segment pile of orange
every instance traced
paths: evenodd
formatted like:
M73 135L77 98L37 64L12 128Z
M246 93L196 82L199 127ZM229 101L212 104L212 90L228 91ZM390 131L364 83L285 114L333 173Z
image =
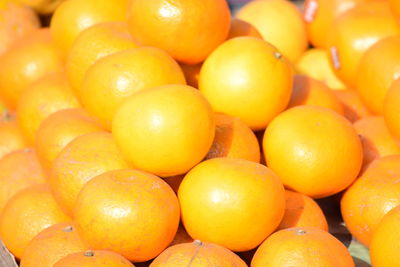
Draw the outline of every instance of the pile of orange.
M374 267L400 267L400 22L399 0L308 0L300 7L287 0L252 0L235 12L230 11L228 0L0 0L0 239L23 267L121 267L125 266L278 267L282 266L353 267L355 263L348 248L331 233L331 222L319 205L321 198L340 203L341 220L354 239L368 250Z

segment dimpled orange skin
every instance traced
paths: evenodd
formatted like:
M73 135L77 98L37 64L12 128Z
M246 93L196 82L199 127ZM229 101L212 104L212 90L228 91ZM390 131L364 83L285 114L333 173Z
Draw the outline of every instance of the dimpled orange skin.
M341 103L332 90L323 83L305 75L296 75L294 79L292 95L288 107L289 108L302 105L309 105L323 107L330 109L336 112L341 115L343 115L343 107Z
M182 63L191 64L196 64L201 62L219 45L225 40L228 34L230 26L230 11L226 0L177 0L173 1L165 0L134 0L130 2L128 13L128 21L129 29L134 39L143 45L159 47L167 52L174 58Z
M215 112L219 112L240 118L253 130L259 130L264 129L271 119L285 109L290 99L292 84L292 70L289 62L282 56L278 50L267 42L253 37L239 37L227 41L216 49L207 59L204 63L200 73L199 88L200 90L210 103Z
M356 179L361 167L363 154L361 142L356 132L348 120L334 112L326 108L310 106L299 106L288 110L277 116L269 125L264 134L263 143L264 153L267 164L281 179L287 188L307 195L314 198L320 198L329 196L344 190ZM326 168L332 165L336 168Z
M373 266L380 267L390 267L395 266L399 263L400 259L398 251L400 250L399 242L398 241L400 237L399 227L400 221L400 206L398 206L385 215L381 221L378 227L375 231L371 242L370 249L370 253L371 259Z
M304 21L300 12L294 4L286 0L256 0L248 3L239 10L236 15L239 19L243 20L253 25L261 34L264 39L279 49L279 51L292 62L296 62L301 55L306 49L308 45L307 35Z
M208 159L219 157L240 158L259 163L260 161L260 147L256 136L246 124L238 118L219 113L215 114L216 129L213 144L206 157Z
M96 250L94 251L90 251L75 253L69 255L63 258L53 265L53 267L69 267L73 266L86 267L134 267L134 265L122 256L114 252L110 251L105 251Z
M200 72L202 65L202 63L194 64L196 65L192 65L182 64L181 62L180 66L184 74L186 81L187 85L189 85L197 89L198 89L198 83Z
M364 53L373 45L380 40L389 36L400 34L400 29L391 13L388 2L384 1L371 1L369 2L360 4L349 10L340 16L335 20L329 35L328 48L331 54L330 60L337 76L351 88L355 87L356 81L357 68Z
M232 18L231 23L231 25L229 33L227 39L232 39L232 38L245 36L252 37L256 37L262 39L262 35L260 33L254 26L247 22L243 20L236 18Z
M79 234L93 249L111 249L134 262L142 262L154 258L164 250L173 240L178 228L180 217L179 202L173 190L160 178L152 174L137 170L118 170L105 173L94 178L85 185L79 195L74 210L74 217Z
M349 121L353 123L360 119L371 115L371 114L362 101L357 91L349 89L345 89L347 90L337 90L334 92L335 94L341 102L343 106L344 112L344 117L346 117Z
M214 243L237 252L250 250L256 247L269 235L275 230L283 217L285 205L284 188L278 176L265 166L260 164L241 159L223 158L215 158L203 162L196 166L185 176L178 190L178 196L180 203L182 220L186 230L192 238Z
M73 208L78 194L82 188L89 180L98 175L107 171L128 168L129 166L125 161L115 144L110 133L106 132L95 132L82 135L76 138L67 145L58 155L54 161L49 180L55 199L67 214L72 215Z
M400 185L399 181L400 167L400 155L393 155L380 158L371 163L360 178L346 191L341 201L341 210L343 218L350 233L366 246L370 245L371 239L383 216L392 209L400 204Z
M246 263L237 255L228 249L215 244L202 242L198 240L191 243L179 244L168 248L155 259L150 265L150 267L186 266L197 267L210 266L243 267L247 267Z
M125 100L117 110L113 119L112 134L120 150L134 167L163 177L172 176L185 173L205 157L211 146L214 138L215 128L214 115L209 104L199 91L187 85L168 85L140 91Z
M59 110L70 108L76 108L81 106L74 94L65 77L64 73L54 73L47 75L33 83L25 89L18 101L17 108L17 120L22 131L28 143L29 144L33 145L35 141L36 132L42 121L52 114Z
M53 14L50 26L56 44L63 52L65 57L68 53L73 43L80 33L91 26L99 23L113 21L126 21L126 13L128 2L128 0L116 0L112 1L102 0L69 0L62 3Z
M108 55L131 48L139 47L138 46L129 34L126 22L104 22L92 26L81 32L73 43L69 51L66 61L66 73L70 83L79 98L81 96L82 85L87 70L98 60Z
M51 267L60 259L70 254L79 252L88 249L79 236L73 223L69 222L56 224L45 229L33 238L26 248L20 262L20 267Z
M265 240L257 250L251 263L251 267L265 267L286 266L307 267L311 266L316 267L355 267L354 262L346 247L336 238L327 232L317 228L307 227L301 228L290 228L276 232Z
M400 140L400 79L397 79L392 85L388 93L387 94L384 105L384 116L385 122L391 134L398 140Z
M361 60L357 71L356 88L365 104L372 113L380 115L383 114L385 97L393 82L398 78L400 78L400 35L397 35L380 40L366 51Z
M11 110L15 110L19 98L25 88L31 83L47 74L54 72L61 71L64 63L61 59L60 53L52 41L52 38L49 29L44 28L42 29L28 34L17 42L4 54L0 58L0 97L6 106Z
M71 221L71 219L63 213L55 201L48 186L44 184L33 185L19 192L10 199L0 215L0 237L10 252L17 258L21 258L26 247L32 239L44 229L58 223Z
M184 75L181 69L174 59L161 49L149 47L141 47L115 53L98 61L88 69L82 85L79 91L82 103L87 111L101 120L105 126L109 129L111 128L111 122L116 110L123 101L137 91L168 84L186 84Z
M391 155L400 154L400 145L391 135L386 125L382 116L370 116L359 120L354 123L354 127L357 132L361 138L363 146L363 151L364 155L363 160L363 166L364 168L371 162L375 159L385 156Z
M26 147L26 142L13 115L12 115L6 111L0 119L0 159L7 155L7 154L19 149Z
M328 224L325 216L323 212L317 203L311 198L303 194L295 192L289 190L285 190L286 203L285 208L285 213L283 218L278 228L279 230L284 229L295 227L313 227L318 228L322 230L328 231Z

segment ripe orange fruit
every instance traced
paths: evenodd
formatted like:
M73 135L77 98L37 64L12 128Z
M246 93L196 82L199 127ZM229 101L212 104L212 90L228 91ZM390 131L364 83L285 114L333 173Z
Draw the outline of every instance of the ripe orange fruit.
M56 9L64 0L17 0L16 2L26 5L32 8L40 14L46 15L49 14L53 13Z
M354 127L361 138L363 146L363 151L364 155L363 160L363 166L366 166L375 159L385 156L397 154L400 154L400 144L391 136L389 131L386 126L383 117L379 116L370 116L359 120L354 123Z
M373 266L380 267L390 267L398 265L400 259L398 251L400 249L398 241L400 237L398 229L400 222L400 206L398 206L385 215L379 224L373 235L370 247L370 253L371 259Z
M66 72L70 83L79 98L81 96L82 84L87 70L99 59L111 54L131 48L137 47L137 45L129 34L126 22L103 22L105 23L100 23L83 30L72 44L66 60Z
M41 185L33 185L15 194L8 202L1 214L0 219L0 237L10 252L17 258L21 258L25 249L31 240L44 229L58 223L70 221L70 220L61 210L55 201L48 186L43 184Z
M227 115L216 113L215 118L216 127L214 140L212 146L207 155L206 159L216 158L217 157L240 158L259 163L260 159L260 147L257 139L255 135L247 125L238 118Z
M125 100L117 110L113 120L112 133L119 148L134 167L146 171L162 176L170 176L185 173L205 157L213 142L215 128L212 108L198 90L186 85L167 85L145 90L141 90Z
M325 83L329 88L336 90L340 90L345 89L345 85L339 79L334 72L333 68L330 63L329 59L329 55L327 51L323 49L312 48L303 53L299 59L296 64L296 69L299 74L303 74L320 81Z
M117 108L126 98L138 91L158 86L169 84L185 84L185 78L181 69L174 59L161 49L149 47L142 47L118 52L101 59L88 69L82 85L79 91L80 98L86 110L91 114L99 118L107 128L111 128L111 122Z
M400 79L399 79L393 83L388 93L387 94L384 105L384 118L387 126L391 134L398 140L400 140Z
M393 13L396 17L399 22L400 14L400 3L396 0L389 0L390 6L391 4L391 9Z
M203 162L194 167L184 178L178 190L178 196L180 203L182 220L186 230L192 238L214 243L234 251L246 251L256 247L269 235L274 231L283 217L285 204L284 188L279 178L269 169L263 165L242 159L222 158L215 158Z
M7 1L3 1L0 4L0 38L1 42L0 45L0 55L7 51L12 44L27 34L36 30L40 27L40 23L38 17L33 10L25 6L17 4L12 2Z
M206 266L224 266L247 267L246 263L237 255L228 249L218 245L210 243L206 243L198 240L191 243L180 244L170 247L160 254L151 264L152 267L171 266L191 266L195 267Z
M349 10L337 18L332 26L329 37L328 48L331 53L331 62L338 77L350 87L354 87L356 83L356 75L358 66L363 55L370 47L380 40L389 36L400 34L400 29L392 15L387 1L370 1L365 3L360 4Z
M82 188L89 180L98 175L107 171L119 169L124 169L129 167L118 150L110 133L104 132L94 132L79 136L69 143L58 155L54 161L53 166L49 180L55 199L67 214L72 215L73 208L78 194Z
M334 92L335 94L341 102L344 110L344 117L346 117L349 121L353 123L360 119L371 115L370 113L362 101L358 93L354 90L347 89L345 90L338 90Z
M355 180L361 168L363 152L361 143L357 134L350 122L336 113L326 108L310 106L299 106L288 110L277 116L269 125L264 134L263 143L264 152L267 164L281 179L287 188L305 194L314 198L320 198L332 195L345 189ZM334 166L334 168L327 168L327 166Z
M236 18L232 18L231 23L230 30L227 39L231 39L233 38L246 36L251 37L256 37L262 39L262 37L260 33L254 26L247 22L243 20Z
M178 200L172 189L161 179L149 173L136 170L118 170L105 173L94 178L85 185L79 195L74 210L74 217L80 236L94 249L111 249L132 261L147 261L157 256L170 244L176 234L179 223L180 213Z
M132 0L129 6L128 13L128 23L130 31L135 40L144 45L158 47L166 51L175 59L183 63L190 64L194 64L202 62L215 48L225 40L228 34L230 26L230 12L226 0L178 0L174 1L160 0Z
M21 259L20 267L52 267L58 260L70 254L84 251L87 247L80 238L73 223L66 222L57 224L45 229L33 238L31 242L27 246Z
M65 77L64 73L52 73L38 80L25 89L18 101L17 110L17 120L21 129L21 130L29 144L34 144L36 132L42 121L52 114L63 109L80 107L80 104L76 98Z
M120 255L114 252L110 251L103 251L99 250L93 251L89 250L84 252L74 253L67 256L63 258L54 264L53 267L70 267L72 266L87 267L134 267L134 265L126 259Z
M253 37L239 37L227 41L216 49L207 59L204 63L200 73L199 88L204 95L213 107L214 111L223 113L240 118L253 130L259 130L264 129L270 120L286 108L290 98L292 83L292 70L289 62L282 56L278 50L267 42ZM260 75L260 69L264 73L268 73L271 75Z
M302 228L292 228L278 231L265 240L256 252L251 263L252 267L292 266L301 267L307 267L311 266L318 267L330 266L341 267L355 267L353 259L345 246L333 236L327 232L316 228L308 227Z
M187 85L189 85L197 89L198 89L198 83L200 72L202 65L202 63L200 63L192 65L182 64L181 62L180 66L184 74Z
M342 115L344 111L341 103L332 90L323 83L305 75L296 75L294 78L293 88L290 102L289 103L288 108L303 105L307 105L323 107L330 109Z
M3 209L10 198L20 191L32 185L37 184L45 183L46 178L41 167L36 154L34 150L30 148L24 148L26 149L17 150L6 155L0 161L0 214Z
M6 111L0 115L0 159L9 153L22 148L26 146L26 142L13 115Z
M323 212L317 203L311 198L303 194L295 192L289 190L285 190L286 203L285 208L285 213L283 218L279 225L278 229L284 229L296 227L313 227L318 228L322 230L328 231L328 225L327 221Z
M74 41L81 32L93 25L104 22L115 21L125 21L128 2L128 0L116 0L112 1L102 0L69 0L63 2L54 13L52 17L50 26L55 42L59 48L63 51L64 55L67 55Z
M400 174L400 155L381 157L371 163L360 178L346 191L341 201L341 207L342 215L348 229L354 237L364 244L368 246L375 231L384 215L399 204L400 206L400 184L397 182Z
M307 35L304 21L300 12L294 4L286 0L256 0L248 3L237 12L236 16L240 19L252 24L261 34L264 39L279 49L283 55L293 62L296 62L301 55L306 49L308 45Z
M356 85L357 90L366 106L375 114L383 114L384 104L385 97L394 80L400 77L400 35L386 38L379 41L367 50L361 59L357 72Z
M49 30L45 28L39 31L35 31L28 34L17 42L5 53L0 58L0 97L6 106L11 110L15 110L19 98L25 88L31 83L49 73L54 72L61 71L63 67L63 63L60 57L59 51L57 50L52 41L51 35Z

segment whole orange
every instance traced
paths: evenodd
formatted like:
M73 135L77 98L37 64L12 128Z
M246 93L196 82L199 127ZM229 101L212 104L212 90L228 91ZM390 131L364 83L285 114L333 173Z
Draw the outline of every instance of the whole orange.
M67 214L71 215L79 192L89 180L98 175L111 170L124 169L129 167L117 147L110 133L104 132L92 132L80 136L76 138L63 148L54 161L49 180L55 199Z
M91 114L100 119L107 128L111 128L111 122L116 110L123 101L137 91L168 84L185 84L185 78L181 69L174 59L161 49L149 47L140 47L115 53L104 58L98 61L88 69L79 92L81 100L86 110Z
M144 45L158 47L164 50L177 60L183 63L190 64L194 64L202 62L215 48L225 40L228 34L230 26L230 12L226 0L176 0L172 1L166 0L131 0L128 11L128 23L130 31L135 40Z
M241 159L225 158L215 158L203 162L194 167L184 178L178 190L178 196L180 203L182 220L186 230L192 238L214 243L234 251L246 251L256 247L269 235L276 229L284 215L285 201L284 188L278 176L264 165Z
M263 143L264 152L267 164L281 179L287 188L305 194L314 198L321 198L335 194L347 188L356 178L361 168L363 152L359 137L349 121L336 113L326 108L310 106L298 106L290 109L277 116L269 125L264 134ZM335 166L328 169L327 166Z
M393 83L385 99L384 106L384 116L385 122L391 134L398 140L400 140L400 79L399 79L394 82Z
M335 94L341 102L344 110L344 114L343 114L349 121L353 123L360 119L372 115L362 101L357 91L349 89L345 89L347 90L338 90L334 92Z
M244 121L248 126L254 130L259 130L264 129L270 120L286 108L290 98L292 83L292 69L290 64L275 47L263 40L253 37L239 37L227 41L216 49L206 60L201 69L199 83L199 88L210 103L215 111L238 117Z
M178 200L172 189L161 179L151 174L136 170L118 170L105 173L94 178L84 186L77 199L74 211L74 218L80 235L93 249L107 249L112 248L112 250L135 262L147 261L157 256L170 244L176 234L179 223L180 213Z
M26 142L18 125L14 115L10 114L7 110L0 115L0 159L9 153L22 148L26 147Z
M204 158L212 145L215 129L213 113L209 104L199 91L189 86L183 85L166 85L137 92L125 100L117 110L113 119L112 133L119 148L134 167L146 171L162 176L170 176L185 173Z
M70 254L57 262L52 267L70 267L74 266L85 267L133 267L135 266L129 261L122 256L114 252L103 250L105 251L97 250L93 251L88 249L88 251Z
M259 31L251 24L243 20L236 18L232 18L231 23L231 25L229 33L227 39L231 39L237 37L242 37L244 36L261 38L262 40L262 37Z

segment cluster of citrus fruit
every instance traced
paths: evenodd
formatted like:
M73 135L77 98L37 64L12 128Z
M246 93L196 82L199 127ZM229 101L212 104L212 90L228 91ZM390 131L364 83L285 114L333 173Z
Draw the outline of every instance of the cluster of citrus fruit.
M352 235L369 249L373 267L400 267L400 200L400 0L307 0L301 10L288 0L252 0L232 15L226 0L0 0L0 101L2 106L0 128L0 239L23 267L112 267L127 266L278 267L282 266L349 267L356 266L346 246L328 232L328 221L315 199L336 195L330 201L339 201L344 224ZM50 26L41 26L38 14L50 17Z

